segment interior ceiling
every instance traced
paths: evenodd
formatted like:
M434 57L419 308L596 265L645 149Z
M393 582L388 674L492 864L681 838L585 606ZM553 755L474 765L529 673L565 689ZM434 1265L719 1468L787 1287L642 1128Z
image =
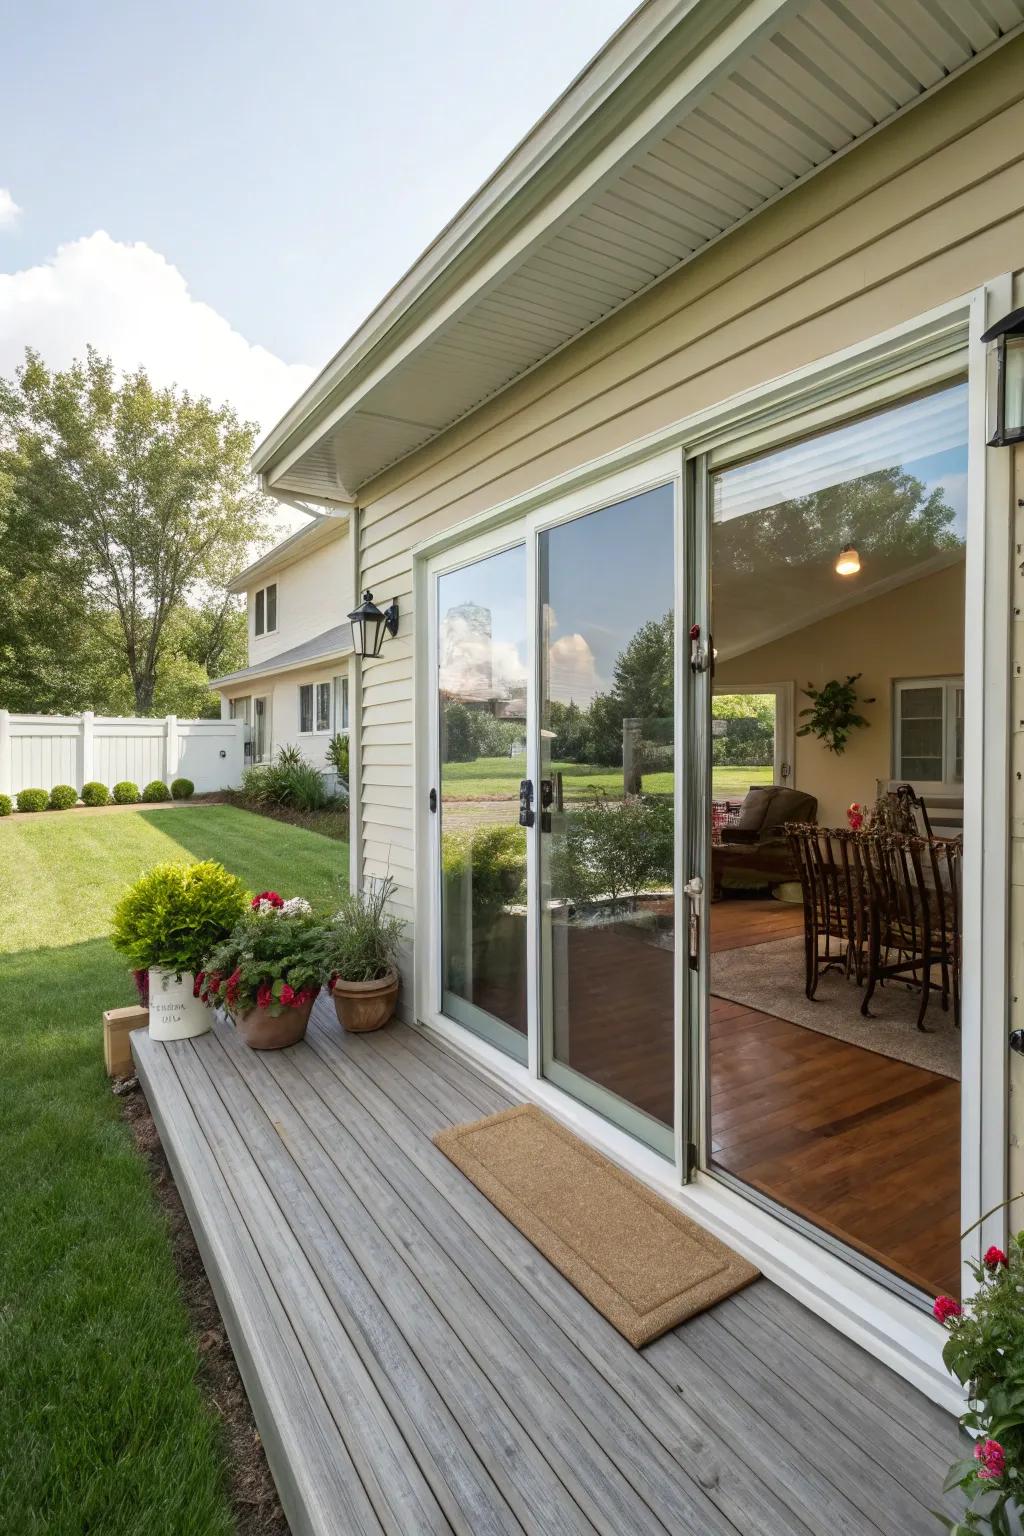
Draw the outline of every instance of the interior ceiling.
M1024 0L802 0L787 10L776 32L759 37L752 52L687 101L686 111L640 153L621 163L471 300L431 333L281 474L272 483L301 495L348 498L380 471L424 444L554 352L751 215L1024 25Z

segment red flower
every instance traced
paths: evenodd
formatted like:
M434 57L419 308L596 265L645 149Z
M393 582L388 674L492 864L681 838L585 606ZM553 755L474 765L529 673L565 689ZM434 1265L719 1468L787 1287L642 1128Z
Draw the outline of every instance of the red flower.
M998 1441L990 1438L975 1445L973 1455L981 1464L977 1474L980 1479L996 1479L1002 1476L1005 1470L1005 1450Z
M284 984L282 987L279 1000L283 1006L288 1007L294 1005L296 998L296 994L290 985Z
M272 1002L272 992L269 983L262 983L257 991L256 1002L258 1007L262 1008L266 1008L270 1006Z
M252 899L251 906L253 910L258 909L261 904L266 903L275 908L281 908L284 904L284 900L278 893L271 891L265 891L257 895Z
M220 989L222 979L219 973L211 973L208 978L207 985L207 989L208 993L216 997Z
M194 976L193 996L197 998L201 996L201 991L205 973L201 971Z
M962 1313L962 1306L951 1297L947 1295L942 1295L936 1298L933 1307L933 1314L939 1322L945 1324L960 1317Z
M328 990L330 994L333 994L337 982L339 978L337 973L332 973L328 982Z
M1000 1267L1008 1265L1008 1259L1006 1253L995 1245L989 1247L984 1256L984 1263L987 1268L994 1271Z
M316 985L308 985L300 990L296 995L295 1002L297 1006L304 1006L314 1000L319 989Z

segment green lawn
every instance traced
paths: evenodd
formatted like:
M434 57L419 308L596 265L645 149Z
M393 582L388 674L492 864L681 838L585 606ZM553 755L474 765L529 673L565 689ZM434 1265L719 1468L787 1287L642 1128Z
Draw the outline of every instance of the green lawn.
M512 758L503 756L442 765L443 798L454 800L513 798L518 795L518 786L526 771L525 755ZM612 796L622 795L623 770L604 766L563 762L552 764L552 770L563 774L563 786L566 796L576 799L593 789ZM769 767L725 767L715 769L713 775L713 791L723 796L741 798L752 784L770 784L773 770ZM643 791L653 794L671 794L675 775L671 771L644 774Z
M0 1488L0 1532L23 1536L219 1536L233 1528L224 1488L217 1430L194 1385L197 1358L178 1293L162 1216L102 1068L101 1011L134 1000L130 979L106 939L112 905L126 884L156 862L217 857L253 887L328 901L348 868L346 845L230 807L218 806L93 816L47 812L32 820L0 822Z

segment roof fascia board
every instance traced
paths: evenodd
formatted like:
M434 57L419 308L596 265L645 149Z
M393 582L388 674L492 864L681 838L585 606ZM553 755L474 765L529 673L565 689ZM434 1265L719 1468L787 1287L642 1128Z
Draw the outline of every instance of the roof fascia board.
M226 590L234 594L245 592L255 581L275 570L284 568L318 549L345 530L349 519L335 515L319 517L270 549L226 583Z
M263 470L275 458L274 475L279 478L327 431L357 407L362 398L466 305L498 282L511 264L521 262L552 228L569 218L586 194L595 195L618 171L624 158L638 154L659 136L687 105L713 90L722 76L754 51L761 36L777 27L800 0L752 0L694 49L686 63L646 101L642 100L648 83L642 68L627 80L623 97L616 102L623 121L611 132L597 110L572 142L576 164L565 171L561 163L548 165L548 177L535 176L529 189L542 200L526 217L509 203L501 210L505 222L520 221L507 238L502 238L504 224L495 213L488 226L498 238L496 248L465 277L450 258L437 291L421 301L427 313L403 315L405 335L400 336L397 322L390 327L379 359L369 355L360 362L345 349L322 377L322 390L315 385L256 451L253 467ZM349 374L351 387L332 407L325 397ZM727 8L710 0L700 14L716 21Z
M209 685L211 689L221 689L239 684L266 680L282 674L305 670L316 670L325 664L344 659L354 654L351 645L275 667L268 665L266 669L258 671L246 669L238 673L211 680Z

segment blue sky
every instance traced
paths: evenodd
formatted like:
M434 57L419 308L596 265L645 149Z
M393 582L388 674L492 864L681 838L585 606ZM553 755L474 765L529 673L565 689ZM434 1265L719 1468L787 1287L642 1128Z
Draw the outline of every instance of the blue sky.
M10 373L28 341L59 365L91 339L123 366L145 362L156 375L210 393L236 394L241 411L267 427L632 9L622 0L517 0L515 7L492 0L377 0L376 5L305 0L176 0L161 6L112 0L37 0L8 9L0 67L5 122L18 128L0 149L0 372Z

